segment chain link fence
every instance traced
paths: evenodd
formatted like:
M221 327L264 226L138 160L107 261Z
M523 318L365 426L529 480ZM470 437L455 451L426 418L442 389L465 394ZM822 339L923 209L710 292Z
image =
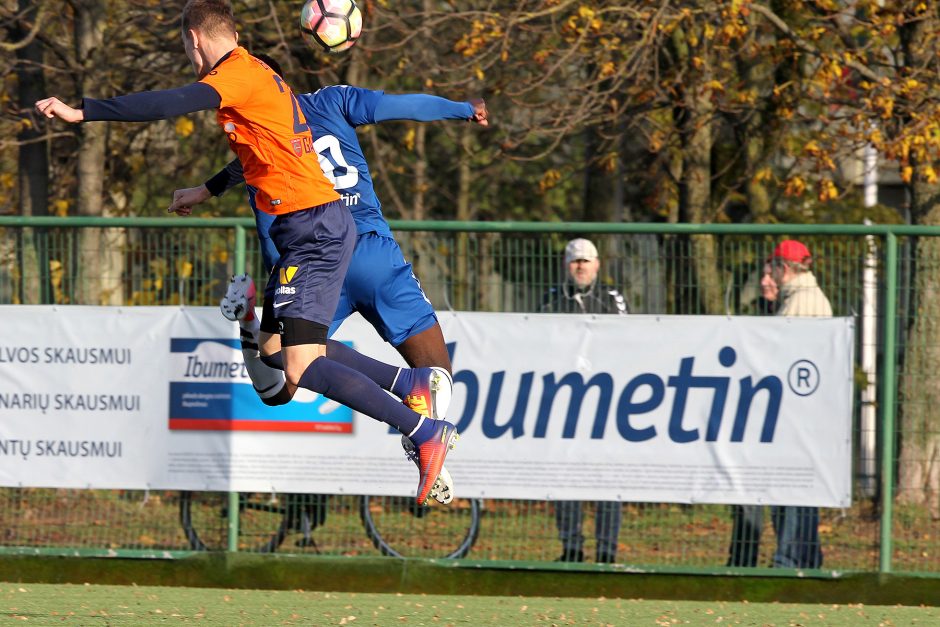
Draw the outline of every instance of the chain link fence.
M813 251L814 271L836 314L858 318L856 379L853 507L821 510L819 525L826 570L887 571L940 574L940 420L932 410L939 405L940 328L933 293L940 276L940 230L914 227L673 225L645 224L395 223L397 239L437 310L537 312L547 291L564 280L564 245L572 236L592 239L601 254L601 282L621 292L631 313L701 315L767 315L759 284L764 263L778 241L796 236ZM553 561L562 553L555 520L560 511L553 502L463 499L443 516L421 517L402 500L346 496L156 492L0 487L0 550L10 553L77 552L81 554L165 555L203 549L338 555L458 556L479 560ZM260 278L261 260L251 220L110 219L102 220L2 218L0 222L0 304L216 306L231 274L245 267ZM582 516L586 562L599 558L594 530L618 525L616 562L637 567L725 572L732 533L732 506L655 503L586 504L563 515ZM761 541L753 546L758 567L770 566L775 545L771 515L766 515Z

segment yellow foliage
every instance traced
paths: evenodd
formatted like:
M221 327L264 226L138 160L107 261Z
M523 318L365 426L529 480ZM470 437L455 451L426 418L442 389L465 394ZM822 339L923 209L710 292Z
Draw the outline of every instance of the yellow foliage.
M177 273L180 278L189 278L192 276L194 265L187 260L179 257L176 261Z
M831 179L823 179L819 182L818 199L822 202L826 202L838 198L839 193L837 188Z
M550 50L546 49L537 51L533 55L533 59L536 63L540 65L544 64L551 52Z
M648 149L653 153L657 153L663 148L665 141L664 134L660 131L654 131L650 136L648 140Z
M68 210L70 206L70 201L67 199L59 199L52 202L52 207L54 215L61 217L66 217L68 214Z
M409 152L413 151L415 145L416 131L413 125L406 133L403 139L405 147Z
M188 137L194 132L194 124L192 120L186 117L179 117L175 124L175 131L178 136L184 138Z
M601 67L600 72L600 76L605 78L611 76L615 73L616 69L615 64L611 61L606 61Z
M717 80L712 80L707 82L704 86L707 89L720 92L724 92L724 84Z
M485 73L483 71L480 67L476 67L474 70L475 75L478 80L483 81L485 77Z
M425 83L425 87L428 89L432 89L434 86L434 80L431 78L426 78Z
M913 168L910 166L905 166L901 168L900 175L903 182L910 183L912 178L913 172Z
M925 166L922 170L924 180L932 185L938 181L938 176L936 170L931 166Z
M806 184L799 176L794 176L787 180L785 188L785 194L788 196L800 196L806 191Z
M773 175L770 167L765 167L761 169L754 175L753 180L756 183L762 183L771 180Z
M539 183L540 191L544 193L556 186L561 179L561 173L555 169L550 169L544 173Z

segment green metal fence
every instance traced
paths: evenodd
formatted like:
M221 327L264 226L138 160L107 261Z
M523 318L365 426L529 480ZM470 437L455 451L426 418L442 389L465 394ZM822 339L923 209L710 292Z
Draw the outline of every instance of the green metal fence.
M816 260L814 270L837 315L864 316L865 281L874 282L874 334L867 340L859 334L857 356L869 350L877 366L877 395L863 396L868 380L859 361L855 410L855 492L852 508L821 510L824 571L875 571L940 575L940 433L930 415L935 374L915 368L940 350L932 335L931 277L940 277L939 229L898 226L824 225L718 225L393 222L397 238L438 310L536 311L545 291L562 280L564 243L572 236L590 237L602 252L602 278L622 291L632 313L761 315L756 299L759 269L777 241L794 236L807 243ZM185 494L164 492L8 488L0 489L0 550L10 553L62 553L157 556L182 554L193 549L192 529L198 529L200 548L340 555L377 555L363 523L363 510L408 555L431 556L460 539L475 511L466 499L449 510L448 518L425 522L394 502L349 496ZM73 219L0 217L0 304L216 305L231 274L246 267L260 277L260 259L251 219ZM725 571L731 528L730 506L623 503L617 562L638 567L703 572ZM467 557L480 560L552 560L561 553L551 502L485 500L479 513L479 531ZM595 505L584 504L587 561L593 558ZM769 565L776 542L767 516L758 565ZM431 538L427 543L406 546L409 535ZM904 407L911 415L904 423L894 420Z

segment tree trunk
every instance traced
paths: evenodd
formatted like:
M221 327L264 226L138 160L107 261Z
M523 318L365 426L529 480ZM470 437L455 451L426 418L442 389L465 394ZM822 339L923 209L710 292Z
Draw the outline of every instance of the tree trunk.
M46 143L39 140L43 133L33 125L23 127L17 138L21 143L18 152L18 186L20 214L26 216L47 216L48 210L49 165ZM16 300L22 303L52 303L52 297L49 267L48 234L45 229L22 229L17 232L17 267L12 270L20 273ZM16 72L18 88L18 103L21 111L30 111L36 101L46 96L46 90L43 69L43 49L41 43L34 39L31 43L17 50ZM32 0L18 0L18 11L25 21L20 22L14 32L14 39L26 38L30 25L37 19L38 7Z
M914 319L907 336L901 387L900 431L902 435L899 461L897 498L900 502L927 505L934 518L940 518L940 419L934 409L940 405L940 386L934 373L940 372L940 287L937 277L940 272L940 239L925 237L918 240L915 255L915 273L912 292ZM915 179L912 185L912 205L917 224L935 226L940 225L940 186Z
M83 229L78 256L78 302L84 304L119 305L123 303L122 283L123 267L123 252L126 236L121 229ZM85 217L90 216L97 217L106 216L104 190L107 126L101 122L81 125L77 167L77 215ZM82 95L90 95L96 91L97 80L91 68L101 67L93 61L100 55L104 37L106 6L97 0L81 0L75 2L75 42L77 58L85 67L80 84Z
M940 243L937 238L923 237L917 243L915 257L915 271L912 308L914 319L907 336L901 387L901 408L900 423L902 436L900 453L897 496L899 501L927 505L934 518L940 518L940 417L935 410L940 404L940 383L936 375L940 370ZM921 167L936 164L912 161L911 208L916 225L940 226L940 185L926 182L921 173ZM900 29L906 65L910 67L928 67L931 63L931 49L920 46L927 33L937 30L937 19L921 20L910 20Z
M456 234L456 256L451 283L454 287L454 308L459 311L464 311L473 306L471 292L473 287L470 283L471 276L470 269L471 241L468 233L462 232ZM469 129L464 128L460 131L458 147L458 186L456 202L456 220L461 221L469 221L473 218L470 203L470 188L472 176L470 161L470 149L472 138Z
M711 218L711 177L712 117L714 113L709 89L692 85L688 90L685 101L686 109L680 134L682 138L684 159L683 174L680 187L680 214L687 223L708 223ZM686 313L718 314L722 312L722 293L716 265L717 260L714 236L694 234L691 238L691 258L701 310Z

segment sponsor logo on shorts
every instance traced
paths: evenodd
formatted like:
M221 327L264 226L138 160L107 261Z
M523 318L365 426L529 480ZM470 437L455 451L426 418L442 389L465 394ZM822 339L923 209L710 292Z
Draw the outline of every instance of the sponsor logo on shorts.
M280 269L279 278L279 283L282 285L287 285L292 281L298 270L298 266L288 266L290 267Z

